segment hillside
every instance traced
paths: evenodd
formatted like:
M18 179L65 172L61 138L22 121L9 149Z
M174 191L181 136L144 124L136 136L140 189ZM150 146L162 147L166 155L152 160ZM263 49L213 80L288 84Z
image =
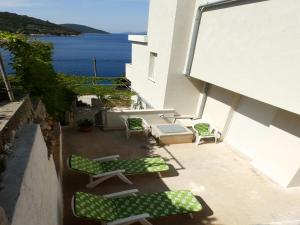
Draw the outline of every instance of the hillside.
M53 23L35 18L22 15L20 15L13 13L4 12L0 12L0 31L6 31L14 33L19 32L17 33L30 34L39 34L62 35L77 35L81 33L76 31L75 31L69 28L63 27Z
M93 33L104 34L108 34L110 33L102 30L99 30L94 28L83 25L75 24L60 24L60 26L64 26L63 27L71 29L81 33Z

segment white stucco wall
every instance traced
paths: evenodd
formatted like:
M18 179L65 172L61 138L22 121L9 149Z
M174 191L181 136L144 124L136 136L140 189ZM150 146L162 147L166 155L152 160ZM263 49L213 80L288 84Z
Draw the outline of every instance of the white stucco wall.
M269 129L269 127L275 115L277 108L271 106L246 97L242 97L238 106L232 118L228 132L225 141L227 142L246 155L252 159L255 159L264 139Z
M300 116L283 110L278 110L269 128L267 134L263 138L262 142L258 149L256 156L254 160L254 165L269 176L275 181L280 184L286 187L300 186Z
M184 68L186 55L189 42L189 35L192 28L193 14L195 6L195 0L182 0L177 3L176 15L174 27L174 34L172 41L172 48L170 56L170 61L167 84L166 90L165 103L165 108L172 108L176 109L177 113L184 115L197 115L197 104L198 104L203 83L199 80L191 78L190 79L182 75L182 72Z
M260 171L264 173L274 181L284 187L289 187L300 186L300 116L296 114L289 112L259 101L243 96L239 96L235 93L213 85L211 85L209 91L203 117L203 121L209 121L215 127L222 131L224 136L224 142L230 145L235 149L239 151L250 159L255 167Z
M164 103L170 60L170 52L171 52L174 24L177 6L177 0L166 0L162 1L158 0L151 0L150 5L148 31L148 45L134 42L132 48L132 64L126 72L126 76L132 81L132 88L148 102L152 107L160 109L164 107ZM156 53L157 57L155 67L155 75L154 80L149 79L149 68L150 52Z
M213 85L211 85L208 92L208 96L206 102L205 109L203 115L203 119L212 123L212 125L220 131L223 132L224 129L231 109L231 104L234 99L234 93L233 93L229 91Z
M39 125L32 125L27 132L34 128L35 132L32 138L34 138L32 146L27 146L32 148L27 150L31 152L30 157L25 171L19 195L11 223L13 225L31 225L35 224L52 225L58 225L62 224L62 193L61 186L57 177L54 162L52 158L48 159L48 155L47 148L42 135ZM28 140L24 140L25 146Z
M132 65L126 66L131 68L126 70L126 76L132 83L132 89L142 96L151 107L156 108L163 108L166 84L166 79L158 74L157 73L156 79L156 83L148 79L149 65L149 59L150 53L147 45L138 44L133 42L132 49Z
M224 141L229 144L250 158L255 167L270 177L274 181L285 187L300 186L300 116L287 111L282 110L270 105L245 97L241 97L240 101L232 117L227 134L226 135ZM221 108L215 107L216 111ZM219 112L220 116L222 116L221 110Z
M217 9L205 11L202 17L192 71L191 75L194 77L258 100L295 113L300 114L300 75L299 77L300 65L299 61L300 55L300 31L299 27L300 21L300 2L297 0L270 0L268 1L242 1L249 4L232 4L231 6L221 7Z
M193 17L193 13L195 6L195 0L167 0L163 1L155 0L150 0L150 6L147 44L137 42L137 37L133 37L132 54L132 64L127 66L126 75L132 82L132 88L136 91L154 108L174 108L180 114L196 115L200 96L200 91L202 86L202 82L196 79L186 77L182 75L189 39ZM149 79L149 62L150 52L158 53L155 66L154 79Z

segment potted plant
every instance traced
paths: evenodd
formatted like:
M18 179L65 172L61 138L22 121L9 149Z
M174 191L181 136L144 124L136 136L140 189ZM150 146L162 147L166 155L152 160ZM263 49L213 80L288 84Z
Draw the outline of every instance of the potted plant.
M93 120L85 118L86 119L82 119L78 121L78 126L80 130L80 131L85 132L91 132L93 128Z

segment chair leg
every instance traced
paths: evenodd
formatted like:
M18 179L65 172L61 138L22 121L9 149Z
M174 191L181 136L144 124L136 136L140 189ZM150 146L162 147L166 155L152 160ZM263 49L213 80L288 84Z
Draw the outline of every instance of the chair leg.
M199 136L196 136L195 142L195 146L196 144L198 146L200 138Z
M130 131L127 130L126 133L126 138L129 139L130 137Z
M113 176L108 176L95 180L94 181L91 177L90 179L90 183L89 183L85 186L89 189L93 188L97 186L101 183L108 179L112 178L112 177L116 175L111 175Z
M128 184L133 184L126 176L121 173L117 174L117 176L124 182Z
M202 140L201 136L198 136L196 139L196 144L197 146L203 143L203 142L200 141Z
M143 225L152 225L149 221L145 219L142 219L138 221Z
M145 133L145 137L148 138L149 134L149 133L146 129Z

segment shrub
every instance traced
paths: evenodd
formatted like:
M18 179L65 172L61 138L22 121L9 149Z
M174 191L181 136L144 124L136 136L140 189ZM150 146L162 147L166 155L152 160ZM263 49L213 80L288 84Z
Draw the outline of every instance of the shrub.
M11 64L16 73L16 78L18 81L17 87L22 87L22 92L30 94L31 97L35 98L39 98L45 103L48 113L60 120L64 120L64 112L69 109L72 102L76 96L74 92L66 87L54 70L52 63L52 52L53 48L52 44L42 42L29 39L29 38L23 35L0 32L0 47L1 47L9 51L12 55L12 62Z

